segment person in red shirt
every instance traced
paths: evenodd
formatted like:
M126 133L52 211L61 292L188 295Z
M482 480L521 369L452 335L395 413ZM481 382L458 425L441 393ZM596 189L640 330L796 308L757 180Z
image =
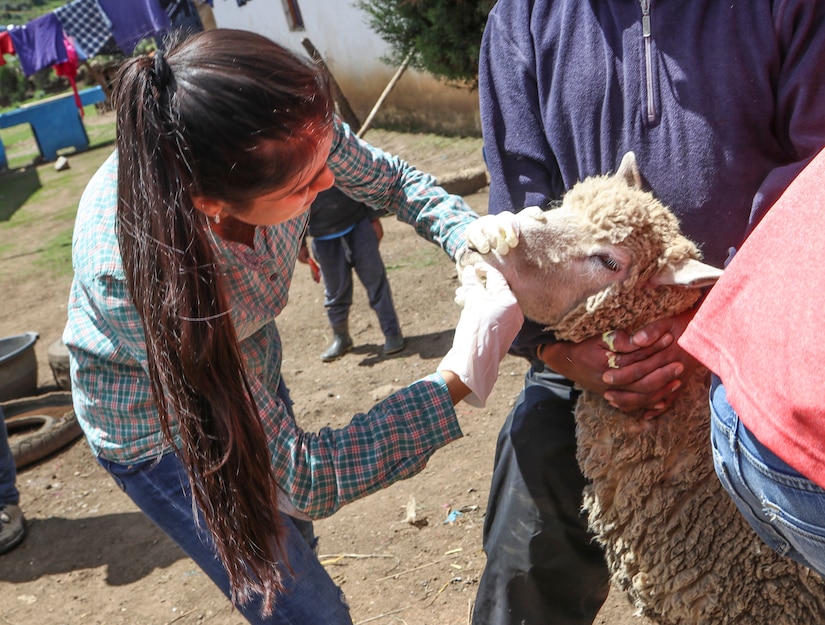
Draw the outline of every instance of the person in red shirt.
M738 250L678 342L683 348L714 372L710 395L714 460L720 480L750 524L770 547L825 575L825 398L822 391L825 378L825 325L825 275L822 262L822 235L825 225L825 150L821 151L793 181Z

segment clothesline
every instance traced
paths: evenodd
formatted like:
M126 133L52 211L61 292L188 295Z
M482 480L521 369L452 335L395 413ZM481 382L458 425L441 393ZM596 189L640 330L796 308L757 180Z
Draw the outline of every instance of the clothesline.
M5 64L4 54L15 54L26 77L49 67L54 67L57 74L66 77L70 83L79 109L83 113L75 81L79 64L87 59L102 53L119 51L130 57L139 42L148 37L158 37L173 28L182 27L199 31L203 28L192 0L74 0L23 25L12 25L0 33L0 65Z

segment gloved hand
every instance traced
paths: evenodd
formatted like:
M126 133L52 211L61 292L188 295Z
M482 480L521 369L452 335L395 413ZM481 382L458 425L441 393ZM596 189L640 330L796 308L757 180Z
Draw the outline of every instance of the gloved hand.
M494 249L501 256L506 255L513 247L517 246L519 238L519 224L515 213L505 211L499 214L483 216L471 223L465 231L465 237L470 248L484 255Z
M464 301L464 307L457 325L452 346L436 370L454 372L472 392L465 400L473 406L484 407L498 376L499 365L522 326L524 317L502 274L488 265L480 263L463 269L462 275L462 285L456 292L456 302Z

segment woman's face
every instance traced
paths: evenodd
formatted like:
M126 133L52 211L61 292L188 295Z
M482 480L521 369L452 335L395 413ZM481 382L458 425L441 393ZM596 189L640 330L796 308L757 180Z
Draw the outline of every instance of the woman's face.
M330 152L333 132L329 131L319 143L307 167L281 188L258 197L251 201L242 213L232 213L232 218L253 226L271 226L285 222L306 212L319 193L331 187L334 181L334 176L326 164Z
M270 226L283 223L300 215L309 210L310 206L320 192L331 187L334 181L334 176L326 164L332 144L332 130L322 136L305 168L277 190L260 195L246 204L243 211L233 211L223 201L199 197L192 198L196 207L212 220L220 216L213 226L213 230L220 235L233 233L239 226Z

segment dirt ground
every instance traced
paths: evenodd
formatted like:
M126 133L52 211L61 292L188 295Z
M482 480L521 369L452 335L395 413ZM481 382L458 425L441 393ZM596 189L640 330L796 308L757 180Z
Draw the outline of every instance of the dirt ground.
M21 503L28 521L28 538L18 549L0 558L0 625L163 624L245 623L189 559L142 515L95 462L83 439L18 474ZM437 452L423 473L350 505L316 525L322 561L348 597L355 623L427 625L461 625L469 623L477 587L485 562L481 537L497 432L521 386L526 363L508 356L501 366L499 383L485 409L458 405L464 438ZM308 430L345 425L353 414L364 410L389 393L433 371L449 346L459 310L452 300L457 283L452 263L438 249L418 238L409 227L387 217L382 250L407 345L404 352L385 358L380 355L381 333L359 285L350 320L356 347L340 361L323 365L319 358L330 337L324 315L322 287L312 281L308 266L298 265L289 305L279 321L285 352L283 373L292 392L300 424ZM29 254L0 258L0 337L27 331L38 331L39 392L55 390L46 350L62 333L70 278L31 274ZM452 172L483 167L479 139L446 140L372 130L366 138L446 180ZM596 623L616 625L641 624L624 598L612 592ZM15 229L15 236L30 239L33 246L48 230L49 205L37 207L43 217ZM486 212L487 193L484 188L465 197L478 212ZM39 167L43 181L52 176L48 163ZM103 148L97 163L109 153Z

